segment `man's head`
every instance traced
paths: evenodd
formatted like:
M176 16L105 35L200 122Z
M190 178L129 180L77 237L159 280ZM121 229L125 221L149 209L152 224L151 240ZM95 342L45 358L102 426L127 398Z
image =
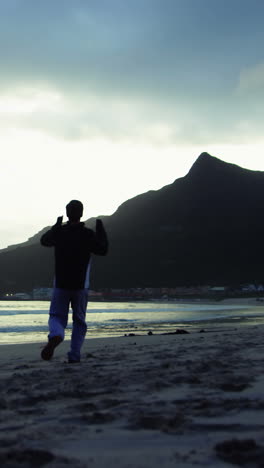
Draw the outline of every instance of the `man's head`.
M66 207L66 213L68 217L70 222L78 222L82 216L83 214L83 204L79 201L77 200L73 200L69 202Z

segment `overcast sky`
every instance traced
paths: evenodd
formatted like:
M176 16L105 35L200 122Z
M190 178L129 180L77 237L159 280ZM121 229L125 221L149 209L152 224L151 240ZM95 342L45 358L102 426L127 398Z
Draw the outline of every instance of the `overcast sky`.
M251 169L264 170L264 105L264 30L263 26L264 2L259 0L0 0L0 83L1 201L0 248L25 240L43 227L54 223L59 215L65 214L65 204L72 199L81 199L85 206L84 218L113 213L122 202L140 193L159 188L186 174L201 152L205 151L224 160Z

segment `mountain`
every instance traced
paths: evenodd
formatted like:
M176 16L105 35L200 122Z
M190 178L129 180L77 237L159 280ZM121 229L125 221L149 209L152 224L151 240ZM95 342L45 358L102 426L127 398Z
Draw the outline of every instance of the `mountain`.
M264 198L264 172L252 171L222 161L206 153L202 153L195 162L186 176L178 179L159 190L141 194L123 203L112 216L103 217L110 243L110 249L107 257L95 257L93 262L92 281L92 288L113 287L153 287L202 284L220 284L241 283L249 281L264 281L264 256L263 252L264 224L262 213ZM0 288L30 289L36 285L48 286L52 284L53 260L52 249L45 249L37 243L0 252ZM86 224L92 227L95 220L90 218Z
M19 247L25 247L39 243L41 237L48 228L46 227L42 229L38 233L31 237L26 241L22 243L17 244L13 244L4 249L0 249L0 254L4 252L5 252L17 249Z

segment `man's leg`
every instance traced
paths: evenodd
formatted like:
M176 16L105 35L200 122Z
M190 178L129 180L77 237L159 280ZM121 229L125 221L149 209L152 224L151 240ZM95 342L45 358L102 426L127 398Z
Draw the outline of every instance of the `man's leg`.
M68 319L68 315L70 299L69 291L57 288L54 288L51 302L50 306L49 325L49 333L48 337L49 341L47 345L43 349L41 353L41 358L45 360L49 360L53 357L54 349L64 340L65 329L67 325Z
M49 334L48 338L50 339L55 336L60 336L63 341L65 333L65 329L67 326L68 320L68 316L70 301L70 292L67 290L58 288L54 288L51 302L50 306L49 319Z
M88 289L81 289L83 290L72 291L71 299L71 303L73 312L73 321L71 341L71 348L68 355L69 362L80 362L80 353L85 337L87 329L86 320L85 322L87 304L88 302Z

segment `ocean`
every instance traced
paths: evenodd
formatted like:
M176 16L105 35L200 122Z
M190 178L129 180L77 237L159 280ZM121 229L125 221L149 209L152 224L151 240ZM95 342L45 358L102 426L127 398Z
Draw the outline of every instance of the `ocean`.
M124 336L126 334L146 334L150 331L154 333L164 333L173 332L179 328L198 332L202 329L209 331L222 328L233 328L241 324L256 324L264 322L264 305L246 305L218 303L203 303L199 301L190 303L180 302L149 302L90 302L87 311L87 323L88 327L87 336L91 338ZM8 344L38 342L46 342L48 330L49 301L0 301L0 344ZM70 338L72 321L70 312L68 327L66 331L66 339Z

